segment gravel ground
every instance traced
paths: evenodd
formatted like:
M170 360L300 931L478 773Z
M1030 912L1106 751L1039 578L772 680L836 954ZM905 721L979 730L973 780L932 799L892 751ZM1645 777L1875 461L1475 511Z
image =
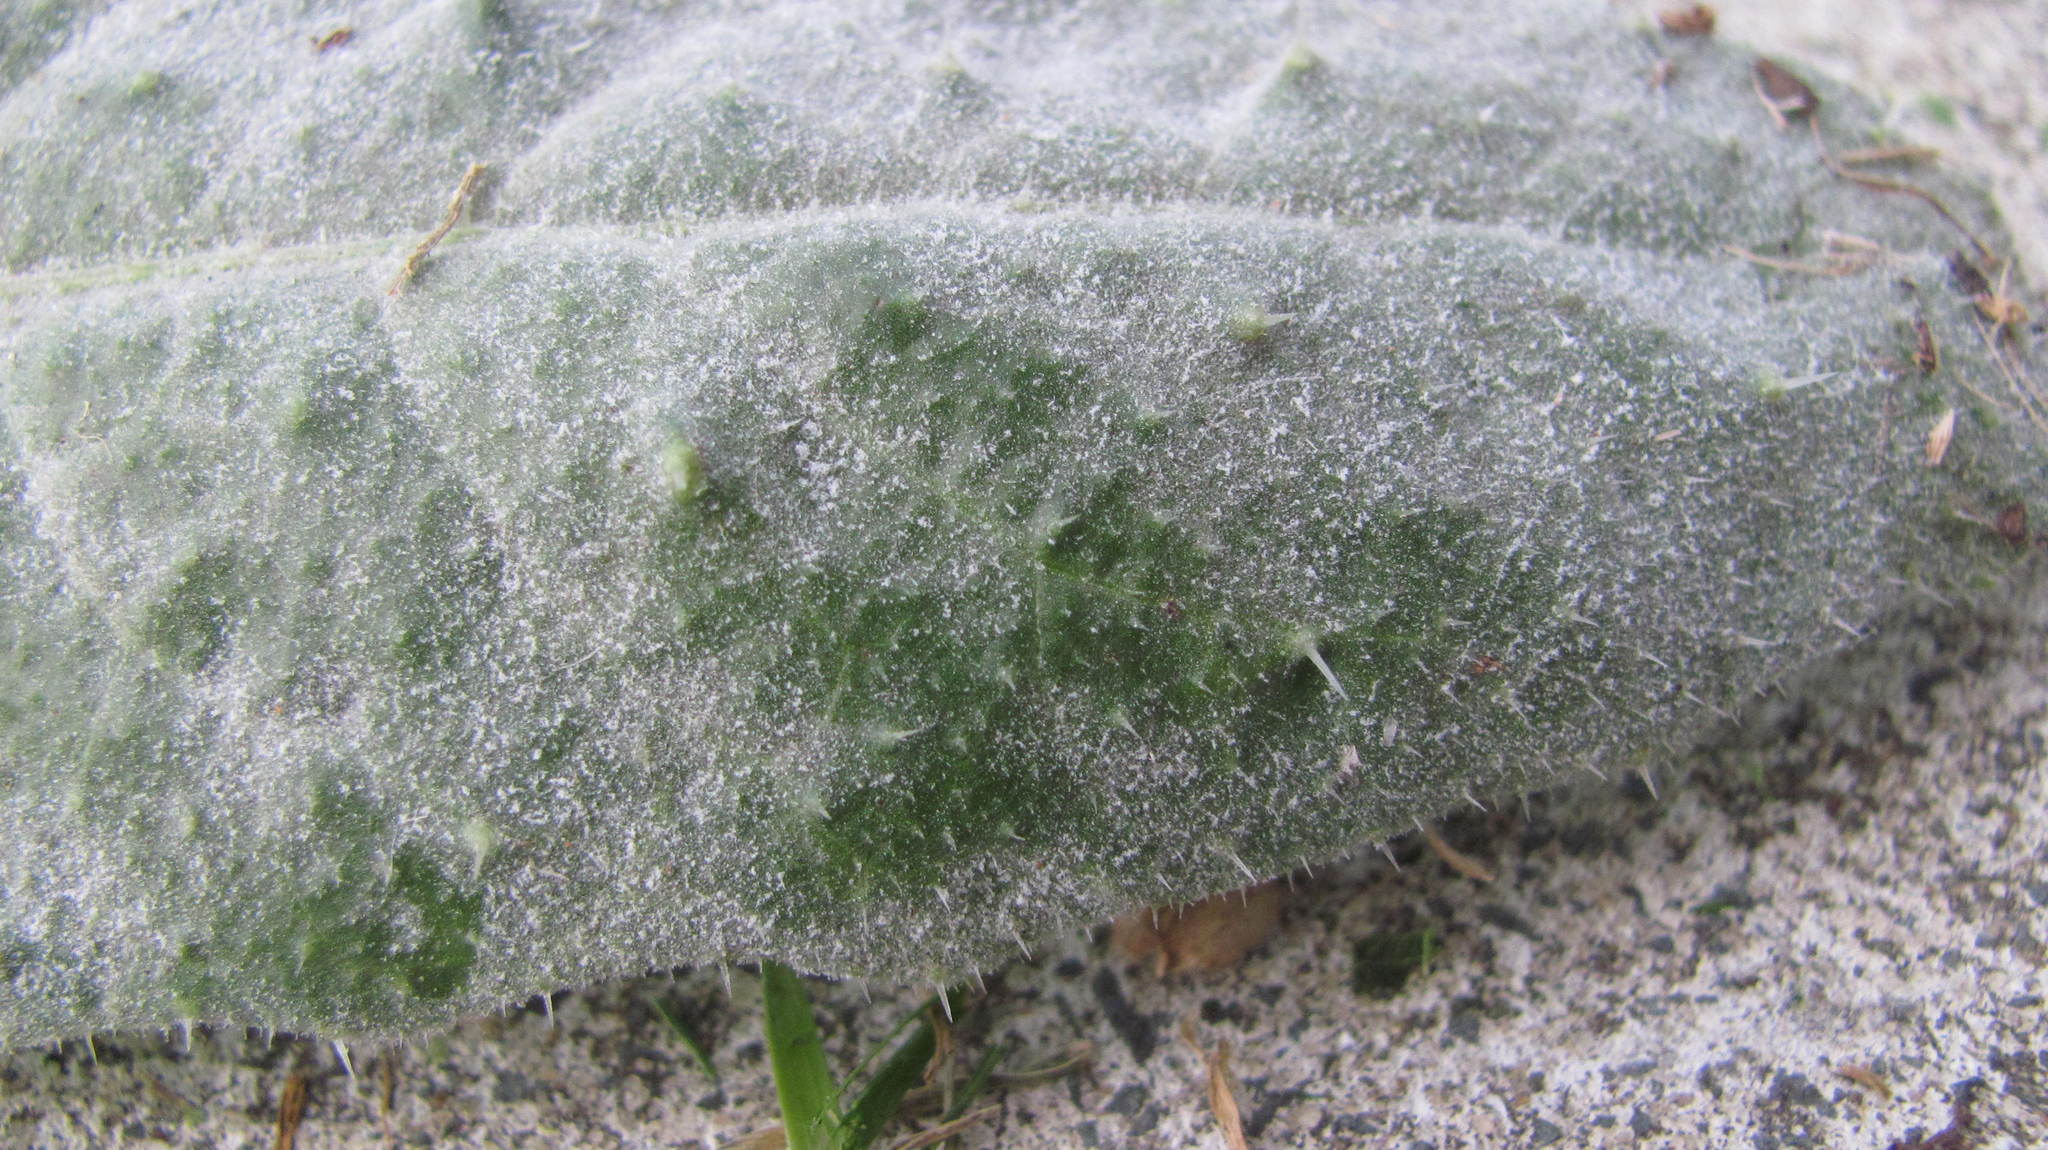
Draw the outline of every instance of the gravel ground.
M1052 1063L1079 1043L1094 1051L1088 1070L995 1095L996 1109L963 1136L965 1147L1222 1147L1199 1049L1223 1044L1252 1147L1668 1146L1973 1148L2048 1145L2048 592L2033 594L2002 620L1920 619L1816 681L1771 700L1743 727L1652 779L1600 780L1443 823L1448 843L1499 876L1489 884L1457 873L1417 839L1294 880L1277 936L1247 961L1223 972L1161 978L1111 953L1103 930L1059 940L989 980L986 994L958 1001L962 1060L995 1043L1012 1049L1005 1068ZM0 1145L269 1147L294 1094L304 1099L299 1146L718 1146L773 1119L756 984L745 972L694 971L566 993L407 1047L370 1052L235 1032L111 1037L0 1057ZM1890 101L1899 127L1996 189L2028 267L2048 270L2048 4L1914 0L1723 1L1721 33L1866 87ZM927 992L818 986L828 1052L846 1069ZM1426 938L1435 955L1401 982L1373 957ZM661 1012L706 1047L719 1080L702 1070ZM1654 5L1617 5L1646 20Z

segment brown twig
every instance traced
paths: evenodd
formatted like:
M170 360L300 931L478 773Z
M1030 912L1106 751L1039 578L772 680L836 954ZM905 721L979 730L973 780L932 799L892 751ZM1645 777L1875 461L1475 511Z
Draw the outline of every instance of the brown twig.
M289 1073L279 1098L279 1113L272 1150L293 1150L298 1132L304 1117L308 1098L308 1080L304 1071L296 1069Z
M1961 233L1984 258L1993 260L1997 258L1989 247L1933 193L1914 185L1856 171L1843 163L1830 153L1821 137L1817 116L1809 119L1809 126L1817 149L1824 165L1836 176L1873 190L1911 196L1927 204Z
M392 1118L394 1111L397 1086L397 1065L399 1057L398 1049L394 1047L386 1050L378 1059L378 1086L377 1095L379 1124L386 1137L392 1137Z
M1922 146L1893 146L1852 150L1836 154L1837 161L1845 165L1893 162L1931 162L1939 158L1940 153L1938 149Z
M1046 1066L1012 1072L998 1072L991 1075L991 1083L1007 1086L1022 1086L1035 1085L1065 1077L1092 1064L1096 1053L1095 1044L1084 1041L1071 1046L1066 1056Z
M455 226L486 170L484 163L471 163L450 200L443 218L438 227L415 248L387 290L387 295L399 295L414 277L430 252Z
M1888 1081L1869 1066L1854 1064L1845 1064L1836 1068L1836 1074L1877 1095L1887 1102L1893 1098L1893 1091Z
M1431 850L1447 865L1461 875L1478 882L1489 883L1496 881L1496 874L1483 864L1455 849L1443 839L1433 827L1418 822L1419 828Z
M986 1119L1000 1110L999 1106L989 1105L958 1118L912 1135L894 1144L892 1150L918 1150L938 1144L960 1133L968 1127Z
M1777 270L1800 274L1834 278L1855 274L1869 267L1872 260L1838 257L1825 264L1817 264L1763 256L1739 245L1724 245L1722 250L1746 261Z
M2008 359L2000 338L2003 328L1995 324L1979 324L1978 329L1988 351L2028 420L2044 431L2048 431L2048 396L2039 391ZM1988 400L1982 392L1972 387L1971 391Z

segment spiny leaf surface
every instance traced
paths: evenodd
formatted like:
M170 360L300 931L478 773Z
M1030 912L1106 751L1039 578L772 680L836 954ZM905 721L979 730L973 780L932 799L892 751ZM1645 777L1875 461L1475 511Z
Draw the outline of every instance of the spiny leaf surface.
M400 1034L567 984L680 963L771 958L811 972L933 978L1000 960L1019 940L1143 902L1195 897L1338 853L1474 796L1651 763L1775 679L1921 597L1980 594L2026 562L1984 520L2044 494L2039 430L1993 399L1986 345L1942 264L1960 235L1921 204L1838 181L1756 105L1739 52L1665 43L1573 5L1434 4L1385 24L1320 4L389 3L359 5L348 41L259 2L183 10L39 4L0 21L0 1045L196 1019L346 1034ZM1723 247L1814 261L1831 230L1881 246L1880 266L1834 279L1771 271ZM384 291L470 162L490 165L465 219L396 296ZM1824 138L1846 148L1875 131L1860 102L1823 86ZM1925 465L1924 430L1948 407L1960 412L1941 466ZM1945 349L1934 375L1910 367L1920 319ZM1929 176L1965 218L1995 236L1981 200ZM1659 52L1686 54L1668 88L1643 83Z

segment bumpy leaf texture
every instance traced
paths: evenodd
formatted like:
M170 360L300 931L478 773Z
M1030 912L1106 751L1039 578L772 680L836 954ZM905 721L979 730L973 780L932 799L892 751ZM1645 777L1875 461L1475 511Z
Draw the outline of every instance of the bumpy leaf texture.
M11 6L0 40L0 1044L192 1019L348 1034L399 1034L565 984L674 964L771 956L811 971L925 978L996 962L1022 939L1141 902L1196 896L1326 857L1478 795L1653 761L1778 677L1918 599L1991 587L2027 562L1988 523L1998 507L2043 499L2043 436L2014 411L1943 259L1966 240L1925 205L1830 176L1806 130L1773 124L1740 53L1621 25L1595 5L1056 2L363 2L346 29L251 3ZM394 296L385 288L472 162L489 166L458 227ZM1723 248L1817 264L1832 232L1882 248L1865 270L1828 277L1771 269ZM1863 105L1826 88L1821 139L1843 149L1875 138ZM1945 350L1932 375L1913 363L1920 320ZM1962 216L1992 235L1981 200L1937 184ZM1940 466L1928 466L1927 429L1958 411Z

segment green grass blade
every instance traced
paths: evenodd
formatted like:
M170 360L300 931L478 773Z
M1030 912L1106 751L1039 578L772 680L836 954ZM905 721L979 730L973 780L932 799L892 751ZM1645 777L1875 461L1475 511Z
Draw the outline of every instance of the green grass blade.
M987 1090L996 1067L1008 1052L1003 1046L992 1046L984 1052L967 1081L940 1120L942 1124L960 1119L966 1114L974 1102Z
M812 1009L800 978L786 966L772 961L761 962L765 1012L765 1037L789 1150L838 1150L842 1145L836 1101L838 1089L827 1064Z
M659 998L651 998L647 1000L656 1014L692 1056L713 1087L723 1089L719 1073L708 1052L702 1045L664 1006Z
M905 1014L875 1046L863 1055L841 1086L842 1095L866 1073L878 1054L887 1049L913 1024L924 1025L930 1011L940 1008L940 999L936 995L927 999L915 1011Z
M875 1073L848 1111L845 1119L841 1150L864 1150L899 1111L906 1094L919 1083L935 1051L936 1039L933 1027L921 1009L916 1027Z

